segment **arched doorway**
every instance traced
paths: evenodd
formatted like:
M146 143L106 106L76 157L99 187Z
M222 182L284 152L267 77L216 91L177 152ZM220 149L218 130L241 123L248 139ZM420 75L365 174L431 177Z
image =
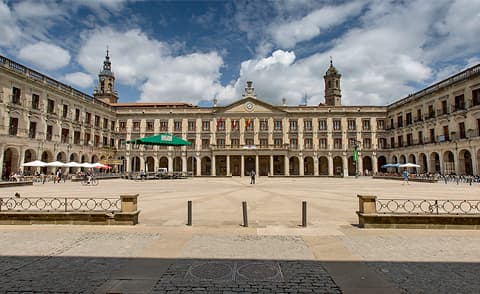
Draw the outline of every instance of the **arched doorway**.
M140 167L140 158L137 156L135 156L131 158L131 171L134 172L139 172L141 168Z
M289 174L292 175L299 175L299 159L295 156L293 156L289 158Z
M196 175L197 169L197 159L194 157L188 157L187 160L187 172L193 174L191 175Z
M350 156L348 159L348 176L355 176L356 172L356 163L353 156Z
M397 156L393 155L395 156L392 156L392 163L398 163L398 161Z
M319 159L319 175L328 175L328 158L324 156L321 156Z
M174 158L173 163L173 171L176 172L181 172L182 170L182 158L178 156Z
M244 168L245 168L244 172L244 176L248 176L252 170L256 170L255 165L255 157L253 156L244 156ZM258 172L257 170L256 172Z
M69 158L69 162L77 162L77 163L79 162L79 158L78 154L74 153L72 153ZM77 168L72 167L68 168L68 173L71 174L72 174L78 171L80 169L78 168Z
M274 175L285 175L284 169L285 165L285 157L283 156L275 156L273 157L274 171Z
M43 152L41 156L41 161L46 162L50 162L54 161L53 157L53 153L51 151L47 150ZM48 167L42 167L41 169L44 174L48 174Z
M454 156L453 152L449 151L446 151L443 156L444 168L444 174L455 174L455 167Z
M336 156L335 158L334 156L333 162L334 174L337 176L341 176L343 173L343 162L342 157L338 156Z
M206 156L201 159L201 175L211 175L211 161L210 157Z
M425 173L428 172L427 167L427 158L425 154L424 153L420 153L419 156L419 163L418 163L421 167L420 166L420 171L421 173Z
M81 163L84 163L89 161L88 158L88 156L86 155L82 155L81 160L80 164Z
M61 162L66 163L67 159L67 157L65 153L66 152L59 152L56 157L56 160Z
M416 163L416 158L414 154L410 154L408 158L408 162L411 163L417 164Z
M30 162L35 160L36 158L35 151L31 149L29 149L25 151L24 156L24 163ZM24 173L27 175L33 175L35 171L38 168L28 167L24 167Z
M122 163L121 165L117 165L118 172L125 173L126 171L126 158L123 156L118 157L119 161L120 159Z
M314 175L314 163L313 158L308 156L304 158L304 175Z
M387 169L382 167L383 166L388 163L387 162L387 161L385 156L379 156L377 160L377 170L384 173L388 170Z
M405 155L400 155L399 160L400 160L399 163L402 164L406 163L406 159Z
M7 148L4 152L3 159L3 173L2 178L7 180L9 176L12 172L16 172L19 168L19 153L17 149L15 148L9 147L11 148Z
M153 157L149 156L148 156L145 162L145 171L148 172L155 172L155 161Z
M432 173L439 173L441 172L440 165L440 158L438 153L436 152L432 152L430 155L430 168Z
M471 154L468 150L464 149L460 151L459 156L459 171L461 175L473 175L473 171L472 158Z
M370 175L372 174L373 168L372 160L370 156L364 156L362 157L363 169L363 173L365 176Z
M168 158L164 156L160 158L159 163L159 168L166 168L168 171Z

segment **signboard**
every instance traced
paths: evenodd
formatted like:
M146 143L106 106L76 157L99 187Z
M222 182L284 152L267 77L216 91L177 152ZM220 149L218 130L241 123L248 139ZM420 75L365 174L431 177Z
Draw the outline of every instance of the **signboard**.
M123 160L113 159L107 159L103 160L100 160L100 163L108 165L121 165L123 164Z
M161 135L160 139L163 141L172 141L172 139L173 139L171 135Z

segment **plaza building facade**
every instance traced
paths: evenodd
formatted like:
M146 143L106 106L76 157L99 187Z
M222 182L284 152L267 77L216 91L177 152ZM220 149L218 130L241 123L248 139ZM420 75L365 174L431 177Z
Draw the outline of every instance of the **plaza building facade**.
M194 176L244 176L255 170L258 176L333 176L378 173L386 162L411 162L421 165L420 171L463 174L478 174L480 159L480 65L475 66L423 90L386 106L345 106L341 104L341 75L331 63L325 75L325 101L317 106L300 105L288 106L286 98L279 98L279 105L268 104L256 95L252 82L247 82L243 96L229 105L219 106L215 98L213 107L201 107L186 103L121 103L115 88L115 79L108 51L93 95L86 94L0 55L0 166L3 177L21 168L21 163L35 160L52 161L104 162L112 164L118 172L155 171L159 168L166 168L170 171L188 173ZM129 140L162 133L175 135L191 142L190 146L177 147L130 145L124 143Z

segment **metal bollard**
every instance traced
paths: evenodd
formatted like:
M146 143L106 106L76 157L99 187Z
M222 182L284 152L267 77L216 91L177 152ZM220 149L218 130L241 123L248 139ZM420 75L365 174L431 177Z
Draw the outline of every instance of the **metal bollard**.
M244 227L248 227L248 223L247 206L247 202L245 201L242 202L243 218L243 225Z
M307 203L306 201L302 201L302 227L307 227Z
M192 225L192 201L188 201L187 204L187 225L190 226Z

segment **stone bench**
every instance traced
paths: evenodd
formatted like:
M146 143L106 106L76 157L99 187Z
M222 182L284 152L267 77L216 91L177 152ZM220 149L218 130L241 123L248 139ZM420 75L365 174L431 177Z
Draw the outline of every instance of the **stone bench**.
M392 228L405 229L409 228L428 229L480 229L480 213L473 212L469 214L465 213L446 213L438 210L437 200L424 200L425 206L425 211L430 209L432 211L412 213L379 213L377 210L377 196L358 195L359 203L359 211L356 212L358 216L359 227L364 228ZM406 203L410 203L405 205L414 205L407 199L402 199ZM467 203L466 199L463 203ZM477 200L471 202L477 202Z
M78 211L65 209L66 211L52 209L36 210L5 210L7 207L7 201L0 197L0 225L20 225L43 224L61 224L84 225L134 225L138 224L138 219L140 211L137 207L138 194L132 195L121 195L119 200L121 206L119 211L100 211L96 210ZM54 199L65 199L60 197L56 198L40 198L42 206L46 201ZM21 201L28 198L13 198L17 201Z

